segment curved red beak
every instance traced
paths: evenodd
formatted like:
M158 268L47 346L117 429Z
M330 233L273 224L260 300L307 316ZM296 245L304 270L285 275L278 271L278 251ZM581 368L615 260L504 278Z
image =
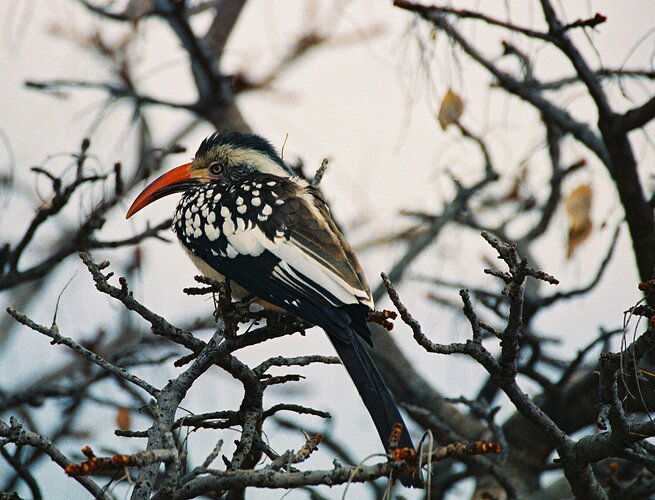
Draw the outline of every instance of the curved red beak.
M167 195L183 191L193 186L196 182L192 174L192 163L188 163L177 167L162 175L151 183L140 193L126 213L126 219L128 219L137 212L151 203Z

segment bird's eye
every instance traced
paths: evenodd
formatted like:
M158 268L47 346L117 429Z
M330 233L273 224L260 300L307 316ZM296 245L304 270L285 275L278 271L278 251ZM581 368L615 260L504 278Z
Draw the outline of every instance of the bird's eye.
M208 166L209 172L213 175L218 175L220 174L222 170L222 166L220 162L213 162Z

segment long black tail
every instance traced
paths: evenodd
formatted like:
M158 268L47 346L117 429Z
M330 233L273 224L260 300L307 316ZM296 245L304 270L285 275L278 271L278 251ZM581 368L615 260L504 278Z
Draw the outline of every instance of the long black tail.
M386 449L394 424L401 423L403 428L399 443L400 447L414 448L413 444L405 423L389 390L381 376L364 343L363 338L359 335L353 335L352 342L346 342L328 332L331 341L355 385L376 427L383 444ZM423 484L421 477L399 477L400 481L404 486L422 488Z

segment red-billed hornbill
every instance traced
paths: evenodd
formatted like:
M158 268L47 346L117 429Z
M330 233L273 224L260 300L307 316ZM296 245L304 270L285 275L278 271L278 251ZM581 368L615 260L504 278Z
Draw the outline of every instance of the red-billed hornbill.
M197 267L208 277L220 280L229 278L237 295L251 294L262 300L324 329L351 377L373 420L382 441L386 446L395 423L401 423L403 427L399 447L414 447L399 411L365 344L373 345L366 318L374 306L371 293L357 258L332 219L329 209L318 191L304 180L294 175L267 140L255 135L238 133L217 133L203 140L192 162L178 167L156 179L138 196L127 213L127 218L157 199L176 192L183 192L173 218L173 230ZM401 482L407 486L421 487L419 477L402 477Z

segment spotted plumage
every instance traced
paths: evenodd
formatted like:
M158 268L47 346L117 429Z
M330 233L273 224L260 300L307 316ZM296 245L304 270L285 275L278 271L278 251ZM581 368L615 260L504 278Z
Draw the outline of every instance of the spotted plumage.
M229 278L239 291L255 296L263 303L291 313L323 328L340 356L372 417L382 441L386 445L394 424L404 422L364 343L373 344L366 320L374 305L369 287L355 255L333 220L328 207L316 189L293 174L265 139L251 134L213 134L202 143L192 162L172 170L146 188L128 211L128 217L156 199L176 191L184 191L174 215L172 229L193 261L204 274L216 279ZM403 424L400 447L414 447ZM420 477L403 477L400 481L409 486L421 486Z
M320 213L330 213L318 192L302 180L257 173L246 179L219 187L203 184L185 192L175 212L173 229L184 246L221 275L231 277L235 282L267 302L300 315L300 309L307 306L306 301L341 307L349 304L373 307L369 288L352 251L330 219L321 218ZM260 273L245 273L241 270L252 270L254 265Z
M251 180L244 180L236 185L217 190L207 185L201 185L186 191L176 209L172 229L191 251L197 250L199 244L205 251L211 248L224 254L230 240L235 241L243 234L257 230L262 232L271 243L279 243L282 236L288 241L290 234L290 222L289 211L282 207L284 200L290 196L289 189L293 187L288 181L280 178L270 181L265 190L251 190L256 183ZM197 233L196 228L201 228L201 234ZM272 206L276 206L275 216ZM276 204L277 199L282 203Z

